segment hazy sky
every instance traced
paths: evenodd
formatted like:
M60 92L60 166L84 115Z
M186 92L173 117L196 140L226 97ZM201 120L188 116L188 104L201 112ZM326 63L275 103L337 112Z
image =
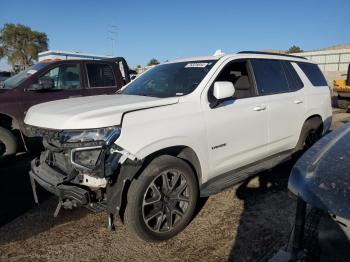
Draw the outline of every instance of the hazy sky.
M27 25L35 30L46 32L49 38L49 48L55 50L76 51L100 54L112 54L112 42L107 38L112 36L108 31L116 29L109 26L117 26L116 55L125 57L131 66L144 65L153 57L161 61L182 57L213 54L215 50L220 49L227 53L243 50L280 49L286 49L295 44L306 50L321 48L340 43L350 43L350 29L348 20L350 7L350 0L316 1L312 0L274 1L263 0L229 1L193 1L189 0L163 1L150 0L144 1L110 1L106 0L86 1L63 0L49 1L0 0L0 28L5 23L19 23ZM5 66L3 61L0 68Z

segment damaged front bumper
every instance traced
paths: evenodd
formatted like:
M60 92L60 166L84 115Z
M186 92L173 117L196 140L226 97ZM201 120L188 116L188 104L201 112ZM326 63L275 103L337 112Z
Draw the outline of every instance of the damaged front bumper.
M67 181L67 175L57 171L52 168L45 162L40 163L39 159L34 159L31 163L31 170L29 173L31 182L33 189L34 199L38 205L38 200L35 181L42 187L53 194L59 197L59 199L64 200L68 199L73 202L77 205L86 205L91 203L91 192L81 187L75 185L69 184L69 181Z
M37 184L58 197L59 201L54 216L57 216L61 208L71 209L77 206L83 206L94 212L106 211L109 215L109 227L113 229L114 216L121 208L123 200L123 193L126 189L126 185L132 180L142 165L142 161L137 160L134 156L119 147L115 145L109 146L102 146L99 148L100 152L96 161L93 161L95 165L88 168L77 164L74 155L78 152L88 151L90 147L76 147L64 148L53 145L45 141L44 144L46 151L42 152L40 157L35 159L31 163L31 169L29 173L35 202L39 203L37 192Z

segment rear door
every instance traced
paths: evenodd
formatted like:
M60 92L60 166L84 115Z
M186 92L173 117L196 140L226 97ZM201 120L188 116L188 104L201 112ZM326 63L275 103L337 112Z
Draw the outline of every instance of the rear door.
M269 155L273 155L290 149L294 148L299 137L301 127L303 123L306 110L305 95L302 88L303 84L289 61L285 61L269 59L252 59L252 63L257 85L258 91L261 96L265 96L268 100L268 119Z
M82 66L81 62L77 61L65 61L63 62L54 64L45 71L33 79L32 84L37 84L40 77L50 77L53 81L54 85L51 89L47 90L43 90L31 91L27 88L21 89L22 95L21 99L21 104L23 115L22 121L28 109L32 106L40 103L62 99L84 96L88 95L87 91L84 87L83 83L84 83L82 75Z
M123 86L123 82L121 74L119 68L116 63L110 63L104 62L93 61L89 62L85 62L85 70L87 77L87 83L90 95L94 95L113 94L117 91Z

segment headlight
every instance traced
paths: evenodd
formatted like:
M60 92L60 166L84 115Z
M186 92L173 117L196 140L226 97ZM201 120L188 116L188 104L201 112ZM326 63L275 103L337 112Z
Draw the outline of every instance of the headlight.
M60 142L63 143L81 143L94 142L101 141L106 143L106 145L110 145L115 142L116 139L120 136L121 130L119 127L106 127L108 128L91 129L87 130L83 130L63 131L60 135Z
M101 153L102 153L101 147L89 147L85 148L73 149L71 153L71 160L72 164L78 167L83 168L93 169L99 162Z

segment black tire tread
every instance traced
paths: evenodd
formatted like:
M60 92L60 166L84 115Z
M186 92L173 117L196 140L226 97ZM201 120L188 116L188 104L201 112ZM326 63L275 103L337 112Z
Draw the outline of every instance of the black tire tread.
M124 216L124 222L127 229L132 235L149 242L161 241L166 240L174 236L184 229L191 220L195 211L195 208L198 196L198 185L192 169L186 162L181 159L168 155L162 155L152 160L137 179L134 179L131 184L127 194L127 203ZM154 176L155 173L163 168L169 166L176 166L182 169L193 177L193 180L186 182L195 184L194 189L194 206L187 208L192 208L184 220L178 228L169 234L164 233L162 236L158 236L148 233L147 230L141 220L141 214L139 211L139 201L143 196L142 192L145 190L145 186L148 186L147 181Z

